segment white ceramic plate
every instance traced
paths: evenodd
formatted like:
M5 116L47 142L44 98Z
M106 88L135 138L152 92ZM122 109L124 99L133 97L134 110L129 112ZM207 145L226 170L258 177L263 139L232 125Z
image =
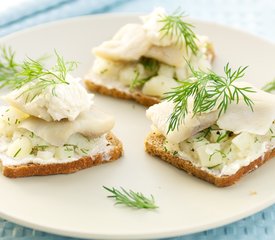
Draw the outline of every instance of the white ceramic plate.
M143 142L150 128L150 123L145 117L145 108L134 103L97 95L95 103L116 117L115 134L124 142L125 156L116 162L84 170L74 174L42 177L35 177L16 179L10 179L0 176L0 216L7 219L32 228L63 235L88 238L112 239L155 238L173 236L196 232L226 224L254 213L270 205L275 202L274 174L275 164L274 160L267 163L256 171L247 176L234 186L225 188L218 188L185 173L156 158L151 157L144 152ZM67 59L74 59L81 63L76 75L83 76L88 70L92 63L91 48L111 36L121 26L126 23L139 21L137 17L132 15L100 15L96 16L85 17L49 24L18 33L2 39L2 43L12 46L20 56L26 55L33 57L37 57L56 49ZM217 54L214 69L221 72L223 65L229 61L235 66L244 65L249 65L247 72L247 80L259 86L275 77L275 69L274 64L275 46L252 35L214 24L194 21L197 32L208 35L212 39ZM148 194L153 194L159 207L157 211L135 210L120 206L114 206L114 202L106 197L108 193L101 187L104 186L119 186Z

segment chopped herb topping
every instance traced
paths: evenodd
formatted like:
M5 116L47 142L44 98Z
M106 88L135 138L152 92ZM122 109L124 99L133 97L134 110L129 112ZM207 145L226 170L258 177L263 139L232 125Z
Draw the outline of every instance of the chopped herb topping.
M13 156L14 158L19 154L22 149L20 147L15 154Z

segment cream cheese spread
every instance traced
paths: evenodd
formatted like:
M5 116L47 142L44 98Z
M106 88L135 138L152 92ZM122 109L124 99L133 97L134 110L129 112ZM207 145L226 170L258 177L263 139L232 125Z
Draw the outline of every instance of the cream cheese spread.
M52 151L49 151L50 146L49 147L45 147L43 151L38 152L36 157L32 154L28 154L21 158L17 157L9 156L3 152L3 149L7 149L10 144L6 139L0 138L1 149L0 150L0 157L3 166L10 166L28 164L32 163L39 164L44 164L65 163L72 162L77 160L84 156L91 156L97 154L102 154L105 161L110 160L110 152L113 148L106 139L106 134L105 134L97 138L92 139L89 143L89 146L85 148L84 152L78 152L74 151L73 145L78 144L75 141L74 144L68 144L61 149L56 147L50 149ZM35 145L31 147L35 148ZM42 146L47 146L46 144Z
M210 142L208 137L204 137L205 132L200 133L178 144L174 144L166 140L164 148L172 154L190 162L197 167L217 176L232 175L236 173L241 168L248 165L253 161L264 156L268 152L272 151L275 147L275 130L275 124L273 124L270 129L273 129L265 135L257 135L244 132L226 139L222 143ZM218 131L209 132L210 137Z

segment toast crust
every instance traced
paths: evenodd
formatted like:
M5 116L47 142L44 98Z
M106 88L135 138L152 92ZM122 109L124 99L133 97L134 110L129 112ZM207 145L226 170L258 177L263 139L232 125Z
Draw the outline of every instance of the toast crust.
M90 80L88 76L84 81L85 84L87 89L93 92L96 92L105 95L111 96L117 98L128 100L133 100L145 106L151 106L160 102L161 100L160 98L151 96L145 95L139 90L133 91L132 92L118 89L119 88L111 87L107 87L106 85L102 84L95 83L91 78ZM212 44L208 42L207 49L207 55L212 63L214 61L215 55L214 49Z
M21 165L13 166L2 166L2 171L3 175L7 177L14 178L32 176L41 176L59 174L67 174L76 172L83 169L114 161L121 157L123 153L123 149L122 144L114 134L108 133L106 136L106 138L113 148L109 151L110 159L105 161L103 154L98 154L91 156L86 156L79 159L75 161L66 163L44 164L37 164L33 163Z
M151 155L156 156L169 163L176 167L185 171L189 174L197 177L203 180L213 184L219 187L224 187L232 185L245 175L259 167L267 161L275 156L275 149L271 150L273 151L266 152L264 156L254 160L247 166L240 168L234 175L217 176L205 171L200 168L195 166L189 161L173 155L165 150L163 146L165 140L164 136L158 133L152 132L147 137L145 141L145 150Z
M91 81L93 80L84 80L84 82L86 86L90 91L99 93L105 95L111 96L117 98L128 100L133 100L145 106L151 106L160 102L160 98L153 97L146 95L145 95L140 91L135 91L131 92L129 91L125 91L115 88L111 87L111 88L101 84L98 84L94 82Z

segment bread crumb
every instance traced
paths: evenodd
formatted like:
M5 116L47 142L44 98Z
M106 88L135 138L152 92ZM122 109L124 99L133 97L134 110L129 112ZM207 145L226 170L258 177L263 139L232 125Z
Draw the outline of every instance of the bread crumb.
M253 196L258 194L257 193L256 191L255 191L250 191L249 195Z

